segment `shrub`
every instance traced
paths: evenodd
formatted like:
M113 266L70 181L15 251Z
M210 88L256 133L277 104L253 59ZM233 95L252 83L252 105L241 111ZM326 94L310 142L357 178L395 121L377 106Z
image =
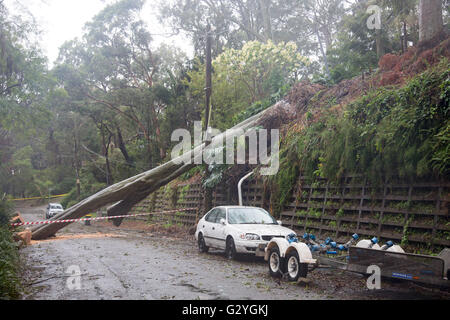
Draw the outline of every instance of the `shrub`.
M0 200L0 226L6 226L10 220L12 211L13 211L13 207L12 202L5 198L1 199Z
M1 199L0 202L0 299L19 299L21 286L20 287L19 268L19 259L18 248L13 240L11 231L9 230L8 225L13 206L12 206L11 202L6 199Z

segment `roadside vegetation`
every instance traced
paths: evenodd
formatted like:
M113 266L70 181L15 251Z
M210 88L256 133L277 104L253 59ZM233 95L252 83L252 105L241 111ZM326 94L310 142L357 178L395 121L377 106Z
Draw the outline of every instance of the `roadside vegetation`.
M121 0L110 3L87 23L81 36L64 44L56 61L48 62L37 41L40 30L33 19L12 15L4 2L0 2L0 164L0 190L15 197L42 196L70 193L62 203L68 207L109 185L157 166L168 160L172 146L171 135L175 129L184 128L192 130L194 121L204 121L205 99L205 35L208 22L213 30L213 86L211 123L213 127L223 130L285 98L292 88L299 85L321 86L325 89L376 70L380 59L387 54L393 56L404 53L419 42L419 1L368 1L367 5L355 1L328 0L322 2L312 1L183 1L160 2L157 13L161 22L177 31L183 31L194 45L195 57L191 59L173 45L156 45L151 32L140 17L145 0ZM321 145L317 155L306 152L310 159L304 166L325 175L338 167L337 162L346 160L350 167L343 170L344 162L336 172L351 171L356 164L349 163L349 150L345 147L346 156L323 150L334 144L332 137L320 137ZM435 138L433 156L437 160L420 162L421 170L428 164L441 171L445 151L446 137L443 131ZM367 29L367 7L376 3L382 10L383 32ZM226 166L212 166L206 186L212 187L225 179ZM375 88L368 98L377 97L370 107L376 110L381 99L401 103L401 99L390 95L385 89L377 93ZM320 126L331 127L331 117L324 112L324 118L307 130L313 142L315 134L326 134ZM365 168L365 159L371 155L360 150L359 170ZM339 132L337 137L355 138L358 132ZM297 168L292 166L280 174L289 179ZM367 141L374 137L367 122L364 137ZM444 25L448 25L449 11L443 10ZM415 163L404 168L409 172L417 169ZM363 101L352 108L356 111L364 106ZM328 102L332 107L335 98L330 95ZM334 125L342 125L344 120L339 118ZM379 136L380 149L384 138ZM304 98L297 96L297 103ZM196 168L191 174L200 173Z
M401 87L395 86L382 87L373 90L344 106L336 105L319 106L313 99L307 109L316 111L314 116L305 113L303 121L306 125L300 128L296 122L287 131L281 147L281 167L278 175L272 178L275 185L274 191L279 193L279 202L275 207L281 207L289 198L300 171L313 181L317 177L337 181L345 175L360 174L373 183L383 183L386 179L397 178L411 182L424 178L447 179L450 175L450 154L449 149L450 131L449 112L450 92L449 88L450 64L444 56L440 63L426 71L410 79Z
M12 203L5 198L1 198L0 201L0 300L16 299L20 297L21 287L21 282L19 272L19 254L17 245L13 240L12 233L8 226L12 209Z

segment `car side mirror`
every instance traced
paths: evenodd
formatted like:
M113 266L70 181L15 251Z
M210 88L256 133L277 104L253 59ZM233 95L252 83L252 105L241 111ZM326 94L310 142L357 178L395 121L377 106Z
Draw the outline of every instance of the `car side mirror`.
M224 225L225 227L226 223L226 220L222 218L220 220L220 224Z
M282 226L282 222L283 221L279 220L277 221L278 225Z

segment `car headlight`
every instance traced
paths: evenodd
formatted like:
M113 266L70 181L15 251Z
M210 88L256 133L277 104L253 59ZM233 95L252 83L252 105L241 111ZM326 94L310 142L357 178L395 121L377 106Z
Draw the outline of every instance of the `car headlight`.
M260 236L256 234L253 234L249 233L245 235L245 239L248 240L260 240Z

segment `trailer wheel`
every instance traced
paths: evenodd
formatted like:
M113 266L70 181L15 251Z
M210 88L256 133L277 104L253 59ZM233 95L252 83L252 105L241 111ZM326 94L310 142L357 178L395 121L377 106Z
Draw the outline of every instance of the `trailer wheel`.
M271 248L269 252L269 256L268 263L270 275L273 277L277 277L283 274L285 270L284 262L284 258L281 257L280 252L278 246L274 246L276 247Z
M297 281L300 277L305 278L307 275L308 269L308 265L304 263L300 263L298 254L295 250L287 255L287 272L289 281Z

